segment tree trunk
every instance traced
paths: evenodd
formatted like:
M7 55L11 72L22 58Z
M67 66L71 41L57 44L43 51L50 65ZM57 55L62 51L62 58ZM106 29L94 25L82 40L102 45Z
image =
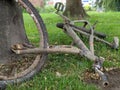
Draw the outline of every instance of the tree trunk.
M46 1L42 0L28 0L36 7L42 7L43 9L44 6L44 2Z
M1 43L0 48L0 63L6 63L11 61L12 60L17 59L18 55L17 57L11 50L11 46L18 43L28 43L28 40L25 32L23 20L21 8L16 4L14 0L0 0L0 45Z
M87 15L83 7L82 8L82 4L81 0L66 0L66 8L64 14L66 16L75 17L79 18L83 18L83 17L87 16Z

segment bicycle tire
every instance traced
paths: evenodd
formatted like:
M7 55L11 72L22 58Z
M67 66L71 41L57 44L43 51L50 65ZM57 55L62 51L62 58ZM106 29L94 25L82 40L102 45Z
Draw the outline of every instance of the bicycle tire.
M4 90L6 86L6 85L11 84L20 83L24 81L26 81L30 79L37 73L40 71L45 62L47 57L47 53L42 54L41 56L39 55L38 54L36 58L33 63L34 64L35 62L39 62L35 65L34 69L33 67L31 70L29 66L28 70L30 70L23 74L22 72L21 72L19 77L13 77L6 79L0 80L0 90ZM40 47L45 48L47 48L48 42L48 37L45 25L41 17L38 12L34 7L29 1L30 0L16 0L17 4L18 3L27 10L27 11L32 17L35 22L37 27L38 27L38 31L40 32L40 36L42 40L39 42ZM35 16L32 16L33 15Z

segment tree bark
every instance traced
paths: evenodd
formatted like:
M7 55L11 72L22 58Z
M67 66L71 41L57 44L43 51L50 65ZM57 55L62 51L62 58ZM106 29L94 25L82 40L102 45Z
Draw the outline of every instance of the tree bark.
M82 8L82 4L81 0L66 0L66 8L64 14L65 16L76 17L80 19L86 17L84 16L88 16L87 15L83 7Z
M42 0L28 0L36 7L42 7L43 9L44 6L44 2L46 1Z
M18 43L26 43L30 42L28 40L25 32L23 18L21 9L16 2L13 0L0 0L0 45L1 43L0 48L0 63L7 63L11 61L12 60L17 59L18 55L16 56L11 50L11 46Z

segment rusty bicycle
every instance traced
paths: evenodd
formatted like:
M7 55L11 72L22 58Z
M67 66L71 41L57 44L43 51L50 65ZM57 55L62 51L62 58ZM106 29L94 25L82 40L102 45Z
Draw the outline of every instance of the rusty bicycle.
M98 73L101 78L103 81L103 86L108 86L109 84L109 82L106 76L102 70L103 66L103 63L105 59L103 57L95 55L94 50L94 40L104 43L114 49L118 49L119 45L119 41L118 37L114 37L113 41L111 43L103 39L107 36L105 34L97 32L94 29L94 25L90 25L92 24L88 21L86 20L76 20L72 21L67 17L62 14L61 11L63 11L64 7L64 5L63 4L59 2L55 4L56 14L57 14L65 21L62 23L57 23L57 27L62 29L64 33L66 33L71 39L72 37L73 43L76 45L49 45L47 33L45 26L42 19L37 11L33 6L28 0L16 0L16 3L23 7L30 15L33 19L38 29L39 33L40 40L39 43L39 47L35 47L30 44L22 43L17 43L11 46L11 52L16 54L19 55L32 55L30 54L36 55L36 56L31 65L22 71L14 73L14 75L10 76L0 75L0 83L1 87L5 86L8 84L20 83L24 81L28 80L36 74L41 68L44 64L46 59L47 59L47 54L54 53L67 53L76 54L80 56L83 56L93 61L93 67L96 73ZM89 47L86 46L83 40L79 37L78 33L85 36L89 39ZM83 26L76 26L75 23L83 23ZM86 26L90 28L88 30L86 27Z

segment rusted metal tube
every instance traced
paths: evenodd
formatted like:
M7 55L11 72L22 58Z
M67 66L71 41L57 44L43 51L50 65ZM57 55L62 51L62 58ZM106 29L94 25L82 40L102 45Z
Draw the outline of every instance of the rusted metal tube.
M73 30L72 27L71 27L67 24L66 23L64 27L66 28L65 33L71 37L76 45L77 45L77 47L81 49L83 53L84 56L93 61L95 61L97 57L93 54L91 52L84 43L79 37Z
M95 66L95 71L98 73L101 78L103 82L102 83L103 86L105 87L109 86L109 83L106 75L100 70L96 67Z
M47 53L66 53L71 54L69 53L74 54L79 54L80 53L80 49L76 48L44 48L46 49L42 48L36 48L32 49L20 50L11 50L17 54L34 54Z
M90 34L90 30L83 27L78 27L74 25L70 24L70 26L80 30L89 34ZM102 33L98 32L95 30L94 31L94 35L100 38L106 38L106 35Z
M113 47L113 44L108 42L109 41L106 41L95 36L94 35L94 39L97 41L104 43L109 46L112 47ZM90 36L90 34L82 31L76 28L72 27L73 29L74 30L84 35L89 36Z

